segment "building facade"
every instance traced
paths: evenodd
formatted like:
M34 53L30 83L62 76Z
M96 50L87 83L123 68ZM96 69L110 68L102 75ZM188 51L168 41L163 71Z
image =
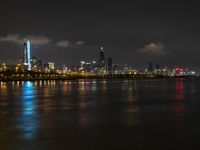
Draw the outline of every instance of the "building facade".
M23 50L23 63L25 67L26 65L26 69L30 71L31 69L31 65L30 50L30 41L25 39L24 41Z

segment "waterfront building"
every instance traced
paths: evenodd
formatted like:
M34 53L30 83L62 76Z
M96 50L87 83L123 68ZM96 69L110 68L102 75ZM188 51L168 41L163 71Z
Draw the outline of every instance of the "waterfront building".
M33 56L31 59L31 66L33 71L37 71L38 67L37 66L37 61L36 57Z
M108 67L107 68L108 74L112 74L112 58L110 56L108 59Z
M0 72L6 71L7 69L7 67L5 63L1 63L3 64L0 64Z
M91 63L90 62L86 62L85 65L85 71L90 72L91 70Z
M24 40L23 51L23 63L26 68L26 70L29 70L30 72L31 68L31 64L30 53L30 41L26 39Z
M62 73L67 73L68 72L68 68L67 65L63 65L62 68Z
M99 58L99 66L100 68L104 68L105 66L105 59L104 48L102 47L100 47Z
M84 61L80 61L80 66L79 70L84 70L86 62Z
M151 61L149 64L148 70L149 72L153 72L153 63Z
M91 72L93 73L97 73L98 69L98 67L97 62L93 60L91 64Z
M112 67L113 73L116 74L120 74L119 65L120 64L113 64Z
M42 69L42 64L43 66L42 61L43 60L37 60L37 65L38 69Z
M48 62L48 67L50 70L51 71L55 69L55 63L53 62Z
M102 74L106 74L106 70L105 57L104 48L102 47L100 47L99 57L98 68L98 73Z
M154 71L155 74L162 74L160 67L159 63L158 65L157 63Z
M156 64L156 69L159 70L160 69L160 65L158 64Z

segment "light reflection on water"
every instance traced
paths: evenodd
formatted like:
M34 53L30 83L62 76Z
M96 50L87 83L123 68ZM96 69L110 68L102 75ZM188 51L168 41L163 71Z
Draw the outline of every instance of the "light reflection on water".
M184 84L182 80L178 79L176 79L175 86L176 96L175 94L176 98L175 96L176 100L180 100L180 101L184 99Z
M157 136L157 139L163 138L161 133L168 135L170 139L178 141L181 135L181 140L186 140L186 135L182 134L185 130L186 122L192 126L198 116L199 110L199 89L200 81L170 80L111 80L76 80L72 81L46 81L24 82L18 82L0 83L0 112L0 122L2 123L0 127L0 136L2 132L7 133L0 138L5 139L10 133L10 137L14 137L22 141L38 141L44 139L46 143L52 142L47 138L45 140L46 135L51 136L55 143L59 145L59 140L63 140L55 136L62 134L68 141L74 134L74 139L85 140L89 143L86 139L80 139L79 134L83 137L81 130L93 128L98 129L106 127L108 128L107 132L103 130L101 140L105 138L104 134L108 132L112 135L121 131L123 127L129 127L133 129L136 126L144 127L149 126L144 130L149 132L142 137L153 137ZM130 137L135 136L135 139L141 135L134 132L128 133ZM190 127L187 133L195 134ZM162 131L155 133L152 129ZM114 126L116 132L111 132ZM99 134L94 131L94 136ZM64 138L64 144L66 142ZM19 132L19 134L14 134Z
M176 99L175 105L176 119L178 120L183 118L184 117L185 107L185 86L183 80L180 79L176 79L175 84L175 101Z
M130 105L128 105L127 112L127 125L135 125L139 123L138 118L140 109L138 103L137 104L138 100L137 92L138 87L137 89L137 84L135 81L132 85L132 83L127 85L127 90L126 88L127 93L126 93L128 100L130 103Z
M37 103L36 94L34 90L34 87L33 82L27 81L26 83L25 81L22 90L22 103L21 114L20 114L18 127L20 128L22 134L22 138L27 139L27 140L32 139L35 137L37 130L39 126L38 121L37 110Z

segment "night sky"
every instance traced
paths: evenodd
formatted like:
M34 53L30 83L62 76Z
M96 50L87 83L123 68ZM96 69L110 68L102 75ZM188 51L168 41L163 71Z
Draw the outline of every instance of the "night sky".
M32 43L31 55L43 60L44 63L48 61L55 61L57 65L68 64L66 65L79 64L80 60L92 61L98 58L98 50L99 46L103 45L105 50L105 56L113 58L113 63L125 65L127 63L138 69L143 69L148 66L148 62L159 63L162 67L166 66L173 67L177 65L188 67L193 69L200 70L200 63L199 59L200 55L200 11L198 2L185 1L151 0L133 0L130 2L123 1L119 2L113 1L94 1L59 1L15 0L9 0L0 3L0 58L1 62L5 61L9 63L14 63L18 57L22 56L22 43L24 38L30 39Z

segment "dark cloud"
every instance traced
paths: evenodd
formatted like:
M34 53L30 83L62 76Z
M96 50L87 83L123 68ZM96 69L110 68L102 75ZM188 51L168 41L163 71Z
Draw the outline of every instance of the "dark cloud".
M98 59L98 47L104 44L106 56L113 57L114 63L123 64L128 63L136 67L142 67L150 61L155 61L168 66L173 66L178 64L199 67L200 64L198 56L200 55L199 47L200 34L199 1L157 0L153 0L149 1L145 0L119 1L83 1L79 2L75 1L53 0L48 2L36 0L29 0L27 6L27 1L8 1L1 2L0 9L0 16L1 20L0 29L0 41L5 43L0 45L0 53L2 58L14 59L21 54L22 46L9 43L18 43L22 42L26 35L34 35L30 39L32 43L46 46L32 47L32 55L35 55L45 60L53 59L58 65L67 64L74 64L85 59L89 60ZM21 33L19 34L6 34L8 33ZM163 55L162 59L158 58ZM68 51L64 51L67 47Z

